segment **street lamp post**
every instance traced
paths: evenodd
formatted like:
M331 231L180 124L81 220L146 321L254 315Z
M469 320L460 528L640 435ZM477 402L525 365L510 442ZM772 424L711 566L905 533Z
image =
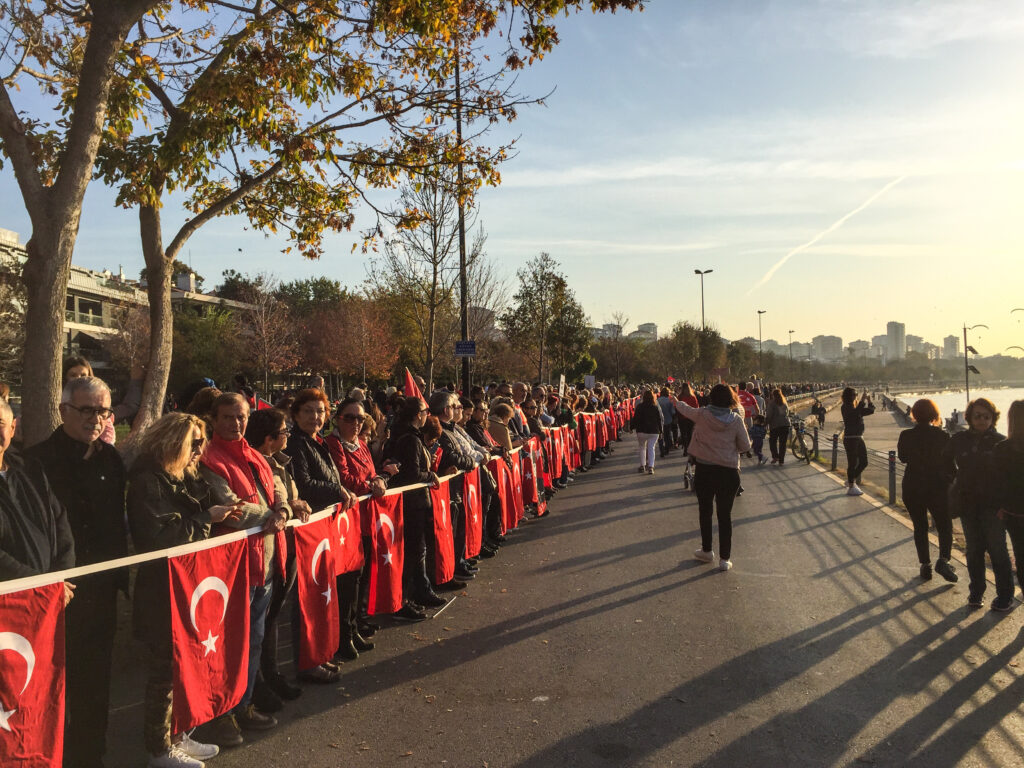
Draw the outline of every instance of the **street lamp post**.
M792 336L795 331L792 329L788 330L789 336L789 353L791 366L790 367L790 376L793 377L793 370L794 364L793 359Z
M969 363L969 353L978 354L976 350L968 344L967 331L979 328L983 328L988 329L988 325L978 324L968 327L965 322L963 329L963 333L965 352L964 350L965 373L965 389L968 406L970 401L969 376L972 371L980 375L980 371Z
M709 269L705 270L695 269L694 273L700 276L701 280L701 301L702 323L702 331L706 330L704 304L704 275L713 272L713 269Z
M766 310L757 310L759 331L759 374L763 379L763 370L762 329L762 315L766 313Z

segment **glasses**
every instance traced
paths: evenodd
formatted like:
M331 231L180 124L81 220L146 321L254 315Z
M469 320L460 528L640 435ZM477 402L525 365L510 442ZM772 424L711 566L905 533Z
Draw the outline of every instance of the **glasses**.
M454 410L460 411L465 409L464 408L464 407L460 404L452 406L453 411Z
M353 414L345 414L341 417L343 421L350 423L363 423L366 417Z
M306 407L300 409L300 413L301 412L308 415L326 416L326 410L322 408L304 408Z
M419 410L420 415L421 414L426 413L430 410L427 408L423 408Z
M193 439L191 447L193 454L197 454L201 453L204 447L205 443L205 439Z
M65 403L66 406L76 411L86 420L91 420L98 416L101 420L105 420L114 414L110 408L96 408L89 406L76 406L69 403Z

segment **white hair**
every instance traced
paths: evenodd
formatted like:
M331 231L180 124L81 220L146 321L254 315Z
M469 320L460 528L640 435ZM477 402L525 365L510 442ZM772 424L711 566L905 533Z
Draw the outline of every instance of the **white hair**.
M96 377L88 376L86 377L79 377L71 379L64 387L61 398L61 404L68 404L72 403L74 393L83 391L90 395L97 395L106 394L109 399L110 391L106 383Z

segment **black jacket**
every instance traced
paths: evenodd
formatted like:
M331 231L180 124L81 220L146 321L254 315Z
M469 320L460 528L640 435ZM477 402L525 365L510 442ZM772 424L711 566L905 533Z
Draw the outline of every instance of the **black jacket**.
M345 496L342 490L340 476L326 444L317 440L294 425L284 451L291 459L290 468L298 490L299 497L307 502L315 512L342 502Z
M4 457L8 467L6 479L0 479L0 580L16 579L71 568L75 565L74 543L66 512L51 488L41 465L32 459L26 461L8 451Z
M1019 516L1024 516L1024 444L1018 440L1005 440L994 447L992 453L995 482L994 494L997 507Z
M207 483L199 476L175 479L149 458L140 458L130 470L127 497L128 521L136 551L149 552L202 540L209 538L211 523L208 511L213 502ZM138 638L159 640L162 634L169 633L170 610L167 561L161 559L140 564L134 587L133 606L133 629Z
M396 423L389 439L383 447L384 461L392 460L400 463L399 471L391 479L388 485L392 488L420 483L434 483L438 478L431 468L431 457L422 440L420 431L408 424ZM407 508L417 510L430 509L432 505L428 488L420 488L404 492L403 497L403 505Z
M898 459L907 465L904 475L903 484L904 488L922 489L947 488L956 470L951 456L944 452L951 437L943 430L933 425L919 425L914 428L902 431L898 439L897 449Z
M438 470L442 471L452 466L461 471L471 471L476 465L474 458L463 450L454 435L454 423L446 424L442 422L442 433L438 441L442 451L442 455ZM451 495L451 500L459 504L462 504L463 476L459 475L451 480L449 484Z
M87 461L84 457L89 446L68 436L59 426L46 440L32 447L27 454L42 464L52 489L66 510L74 541L76 565L80 566L124 557L128 553L125 519L125 499L126 471L121 458L114 447L100 441L96 442L96 451ZM127 591L127 571L123 570L117 575L118 586Z
M970 429L953 435L944 450L944 455L955 462L957 489L970 508L991 510L997 507L993 461L993 451L996 445L1004 440L1004 436L992 428L983 433Z
M639 433L654 434L661 434L663 425L662 410L658 405L652 404L640 403L636 408L632 420L631 425L634 430Z
M841 407L841 413L844 424L844 437L850 437L863 436L865 428L863 418L866 415L872 415L875 411L874 406L861 401L857 406L845 403Z

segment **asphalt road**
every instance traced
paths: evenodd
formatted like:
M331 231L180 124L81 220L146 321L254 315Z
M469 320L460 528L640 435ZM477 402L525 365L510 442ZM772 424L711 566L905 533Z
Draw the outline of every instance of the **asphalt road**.
M349 664L340 686L310 687L280 715L280 726L211 761L210 766L557 768L568 766L997 766L1024 766L1024 723L1017 708L1024 695L1019 658L1024 647L1023 610L1003 615L966 609L966 573L955 587L940 580L920 583L910 531L862 498L847 497L832 478L806 465L743 469L744 494L735 507L734 569L726 574L692 559L699 542L696 499L681 487L682 459L675 453L651 477L635 474L634 442L627 435L612 458L555 498L551 518L528 522L441 615L421 624L388 626L376 635L377 648ZM141 709L129 696L121 700L111 732L110 766L145 765L140 749Z

